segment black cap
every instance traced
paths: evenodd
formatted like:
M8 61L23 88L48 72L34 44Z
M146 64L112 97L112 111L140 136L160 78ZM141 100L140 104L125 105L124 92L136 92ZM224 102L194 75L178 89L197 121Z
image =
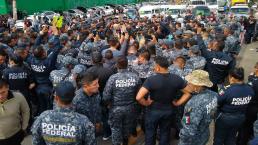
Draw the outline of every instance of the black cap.
M72 101L75 95L75 88L71 82L67 81L63 81L61 82L55 87L56 95L57 96L59 97L61 101Z

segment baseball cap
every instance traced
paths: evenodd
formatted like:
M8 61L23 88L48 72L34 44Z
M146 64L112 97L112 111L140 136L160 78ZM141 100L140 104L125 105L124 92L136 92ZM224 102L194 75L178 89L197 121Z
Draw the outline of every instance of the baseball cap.
M75 95L75 88L71 82L67 81L63 81L58 84L57 85L55 88L56 96L58 96L61 100L62 101L72 101Z

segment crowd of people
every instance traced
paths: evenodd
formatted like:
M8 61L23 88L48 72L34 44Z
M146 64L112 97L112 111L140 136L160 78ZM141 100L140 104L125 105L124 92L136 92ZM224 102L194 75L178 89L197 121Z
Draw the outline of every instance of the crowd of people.
M258 107L258 62L255 66L253 72L248 78L248 82L244 81L244 68L237 66L237 59L243 43L250 43L255 37L256 20L251 14L249 18L213 15L213 19L203 16L195 16L188 10L186 16L174 20L171 16L155 15L151 18L137 18L133 20L120 15L93 20L75 17L64 17L62 27L58 28L54 22L50 25L36 20L32 23L26 23L24 29L16 29L11 19L0 19L0 78L0 145L21 145L22 140L28 134L32 134L32 145L98 145L96 138L100 136L105 141L111 138L113 145L127 145L130 136L137 136L139 126L144 133L146 145L155 145L157 139L160 145L169 145L172 138L171 133L173 127L176 131L174 138L179 140L179 145L205 145L209 139L209 124L215 120L214 145L258 145L258 123L257 119Z

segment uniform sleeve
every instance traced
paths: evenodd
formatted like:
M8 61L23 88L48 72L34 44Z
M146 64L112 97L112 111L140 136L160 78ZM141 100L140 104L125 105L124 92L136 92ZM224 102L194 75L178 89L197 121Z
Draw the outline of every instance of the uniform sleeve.
M103 100L104 102L108 102L111 101L113 93L114 80L111 76L108 80L104 89L103 96Z
M102 114L101 101L100 95L98 95L97 97L97 101L96 104L97 102L96 107L96 123L100 123L101 122Z
M44 139L43 138L41 134L42 133L41 128L41 119L42 117L41 116L37 118L35 122L34 122L31 130L32 134L32 144L35 145L45 145Z
M190 143L191 142L195 142L197 134L199 133L198 130L199 125L201 121L203 118L204 113L206 113L206 110L205 112L204 107L199 107L197 108L196 108L192 110L191 109L190 116L190 123L186 124L186 122L184 122L184 118L183 121L183 126L184 126L180 133L180 139L185 141L186 142ZM184 114L183 118L186 116Z
M152 89L151 77L149 78L147 78L143 84L143 86L141 86L148 90L151 91Z
M93 124L89 121L85 121L85 128L84 128L86 132L85 131L84 136L85 142L84 140L84 145L96 145L97 143L96 144L95 132L95 128Z
M178 77L177 81L174 81L178 83L177 84L178 89L182 90L183 89L187 86L187 82L180 77L178 75Z
M254 133L254 137L256 137L257 139L258 135L258 120L256 120L253 125Z
M22 120L22 130L26 130L27 129L30 116L30 110L28 104L23 95L19 94L22 96L20 96L21 100L20 105Z

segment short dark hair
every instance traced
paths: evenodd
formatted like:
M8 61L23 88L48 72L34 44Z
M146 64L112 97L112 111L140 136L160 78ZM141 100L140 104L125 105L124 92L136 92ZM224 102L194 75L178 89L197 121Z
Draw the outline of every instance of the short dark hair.
M223 51L223 50L225 47L225 42L223 41L218 41L217 39L218 44L217 42L217 48L219 51Z
M44 53L45 53L44 47L41 45L37 47L36 47L33 52L34 56L37 58L42 58Z
M16 54L11 54L13 55L9 55L9 60L13 61L16 65L21 66L23 65L23 61L22 57Z
M242 67L238 67L234 68L234 69L230 71L229 75L234 78L239 80L242 81L244 80L244 68Z
M181 40L176 40L174 46L176 47L174 48L181 49L183 48L183 45Z
M5 79L1 78L0 79L0 88L7 87L8 85L8 83Z
M88 71L87 71L82 75L81 84L90 84L94 81L98 79L98 75L95 73Z
M105 59L108 59L109 60L113 59L113 52L111 50L107 50L105 53Z
M2 56L6 57L7 55L7 53L2 49L0 49L0 56Z
M122 56L118 58L117 61L117 68L120 69L126 69L128 65L128 59L126 57Z
M166 58L161 56L157 56L155 59L155 63L159 65L160 67L164 68L168 68L169 67L169 63L167 59Z
M143 51L145 52L142 52L138 55L144 58L149 61L150 59L150 53L147 51Z

